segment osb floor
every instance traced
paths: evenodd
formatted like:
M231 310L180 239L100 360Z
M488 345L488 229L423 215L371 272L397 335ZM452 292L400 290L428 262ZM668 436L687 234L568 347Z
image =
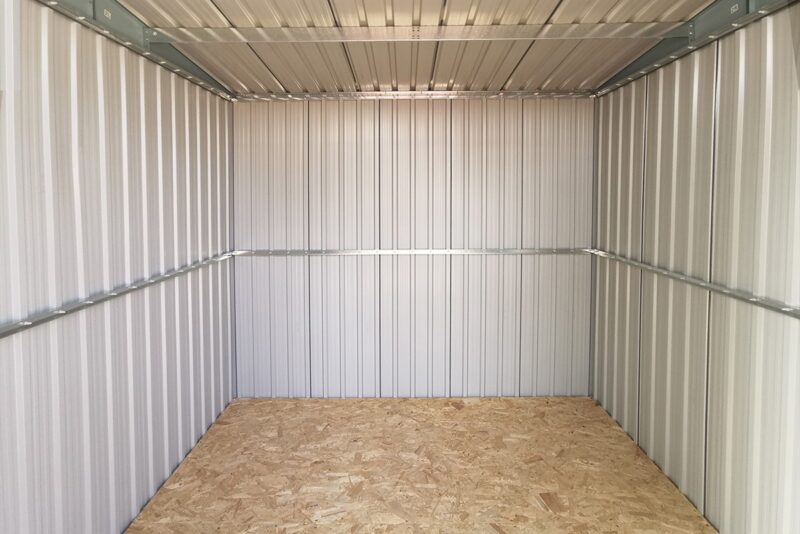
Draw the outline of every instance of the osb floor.
M128 532L376 532L388 531L411 532L714 532L697 511L598 405L585 398L462 400L241 400L233 402L132 524Z

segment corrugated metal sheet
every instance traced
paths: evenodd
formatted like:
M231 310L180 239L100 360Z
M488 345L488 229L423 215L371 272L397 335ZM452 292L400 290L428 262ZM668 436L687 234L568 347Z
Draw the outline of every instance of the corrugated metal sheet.
M797 320L715 295L712 302L708 431L708 454L706 515L723 532L796 532L800 526L797 504L800 500L800 449L798 445L799 398L797 385L800 380L797 348L800 344L800 324Z
M544 247L572 248L589 245L593 102L588 101L455 100L319 102L291 104L237 104L235 129L237 160L236 219L237 248L393 250ZM588 329L589 257L453 256L365 256L237 258L237 325L242 395L308 395L304 381L285 389L257 385L272 378L269 362L287 358L298 366L309 360L310 395L386 396L579 394L588 391ZM281 167L269 167L281 133L309 128L307 176L295 175L289 188ZM254 217L269 217L277 207L292 215L271 218L262 228L276 236L293 227L296 239L288 241L256 240ZM301 325L262 303L268 298L298 302L297 318L307 311L308 319ZM295 106L299 114L277 120L274 136L258 135L280 106ZM288 259L296 266L259 272L256 265L284 265ZM308 208L299 201L300 191L308 191ZM531 201L530 214L522 218L524 200ZM523 307L520 292L523 288L532 301ZM292 166L297 169L306 163L298 155ZM302 240L302 228L309 228L309 241ZM291 341L272 342L272 335Z
M598 175L597 236L597 245L600 249L634 259L641 259L642 213L642 186L643 182L646 104L648 78L643 78L623 87L601 98L599 103L598 148L597 171Z
M380 249L448 249L451 242L451 168L451 105L443 101L382 101L380 107ZM445 256L399 256L380 258L380 290L381 394L385 396L448 396L450 389L450 298L451 259Z
M715 192L713 256L713 280L795 305L800 299L797 273L800 266L800 81L798 77L796 49L800 7L796 5L722 39L720 45L719 134L717 138L717 174ZM715 296L712 303L710 367L707 514L721 529L730 532L795 532L800 526L796 505L800 496L798 480L800 457L797 446L798 398L798 321Z
M711 205L715 102L716 44L712 44L649 75L648 80L645 181L644 190L644 210L647 215L644 221L643 262L705 279L709 276Z
M526 256L522 258L520 339L521 343L519 389L521 395L541 396L546 395L588 395L590 383L590 345L591 259L587 256Z
M0 112L3 171L0 198L3 250L3 291L11 291L0 299L0 323L22 317L214 255L229 248L229 104L37 3L27 0L3 3L3 29L3 91ZM2 398L0 452L0 531L118 531L124 528L233 396L229 300L230 264L215 264L0 340L0 387Z
M597 155L596 242L599 249L636 259L641 257L642 245L642 193L644 174L645 117L647 98L647 79L641 79L603 97L597 104ZM593 364L593 395L632 438L638 441L639 431L639 370L640 321L642 272L638 269L603 259L598 259L595 274L595 314Z
M646 129L646 160L645 165L643 262L708 280L711 232L711 203L715 102L716 47L714 43L649 75ZM707 291L648 273L643 277L640 406L640 445L701 511L704 505L705 435L705 396L709 299Z
M644 273L643 277L641 317L639 444L701 511L704 507L705 471L706 379L709 295L707 291L650 273Z
M629 435L638 442L639 380L640 372L639 368L641 271L614 261L598 258L595 279L595 334L593 380L593 395Z
M521 246L521 203L522 101L501 101L467 100L452 102L452 248L516 248ZM515 395L519 388L519 323L521 267L521 258L512 256L452 257L451 392L456 396Z
M307 103L276 103L264 106L240 103L234 106L233 134L235 158L234 221L235 244L239 248L270 249L304 249L309 242L309 131ZM236 258L236 307L238 396L309 396L311 389L310 379L309 298L310 293L309 262L308 258Z
M311 102L308 108L309 134L309 191L310 249L376 249L379 241L378 224L379 174L378 104L374 102L343 101L339 102ZM311 296L310 300L311 364L312 395L323 397L377 397L379 389L379 301L378 257L315 257L310 260Z
M646 139L643 261L730 287L796 305L800 284L797 279L800 226L800 126L800 82L794 49L800 6L793 6L751 25L648 76L646 131L630 142ZM620 346L630 346L630 334L617 328L619 314L608 295L619 294L613 264L598 259L596 346L596 397L620 421L617 399L638 386L641 390L639 443L722 532L795 532L800 526L796 508L800 459L797 446L798 321L755 306L649 273L644 276L642 299L641 384L605 387L609 353L621 356ZM631 106L632 95L617 91L600 100L599 203L600 247L634 257L637 251L618 237L635 233L636 227L607 215L632 209L604 179L631 161L630 151L601 138L628 135L632 128L611 109Z
M591 246L592 215L592 188L594 132L594 102L589 99L533 99L523 101L522 149L521 153L522 177L521 191L522 203L521 240L523 248L583 248Z
M648 40L610 40L600 41L530 41L310 44L231 44L179 45L181 50L233 90L241 92L308 92L396 90L531 90L568 91L593 89L657 42ZM123 0L124 4L149 25L161 27L276 27L490 25L664 21L688 20L712 0L682 0L674 2L641 2L634 0L582 0L526 2L507 0L498 2L423 0L402 3L358 0L316 0L299 3L286 1L264 3L253 0L202 0L190 4L149 0Z
M800 304L800 287L796 274L800 269L800 179L800 78L798 74L797 35L800 6L793 6L786 11L749 26L722 40L720 46L719 135L717 141L717 159L718 175L715 192L717 204L714 215L714 280L725 284L795 305Z
M0 384L4 405L0 419L4 429L0 456L3 502L2 530L8 532L121 531L179 463L233 396L227 291L230 264L224 263L148 288L0 341Z

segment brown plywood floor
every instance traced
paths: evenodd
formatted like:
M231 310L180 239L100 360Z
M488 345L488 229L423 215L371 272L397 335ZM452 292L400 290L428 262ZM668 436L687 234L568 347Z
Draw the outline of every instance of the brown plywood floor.
M526 398L522 399L239 400L232 403L132 524L128 532L293 532L315 530L322 532L616 532L714 532L699 513L600 407L587 398Z

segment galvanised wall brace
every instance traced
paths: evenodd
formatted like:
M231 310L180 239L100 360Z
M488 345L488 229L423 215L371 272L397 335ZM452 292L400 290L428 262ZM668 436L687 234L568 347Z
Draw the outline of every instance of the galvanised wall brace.
M717 0L691 20L685 23L678 35L665 38L657 45L638 58L610 79L597 91L597 95L603 95L671 62L688 53L773 12L793 4L799 0Z
M105 35L139 54L147 57L193 82L222 96L229 99L233 97L233 92L203 70L172 45L151 42L153 35L152 30L131 13L116 0L39 0L40 2L94 30Z

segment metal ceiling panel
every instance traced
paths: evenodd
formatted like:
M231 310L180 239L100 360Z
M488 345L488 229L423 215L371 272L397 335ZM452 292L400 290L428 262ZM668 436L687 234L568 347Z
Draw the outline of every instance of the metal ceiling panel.
M426 42L270 43L252 43L248 46L215 43L179 44L183 51L221 82L237 93L429 90L542 90L568 92L594 89L656 43L656 39L608 39L601 41L545 41ZM321 28L336 27L471 26L506 25L628 23L656 21L677 22L691 17L713 0L680 0L676 2L627 0L505 0L491 3L477 0L417 0L399 3L388 0L277 0L269 3L259 0L183 0L122 0L125 5L150 25L162 27Z
M477 25L500 24L514 25L519 24L541 24L546 23L558 4L558 0L540 0L536 1L524 0L505 0L494 2L482 2L478 0L456 0L447 2L442 22L447 25Z
M653 0L594 0L590 1L582 0L563 0L549 22L559 23L633 22L644 21L686 21L712 2L708 0L679 0L675 1Z
M233 26L248 27L319 27L334 26L334 18L329 7L327 0L212 0ZM193 0L200 3L204 0Z
M484 41L480 42L448 42L439 44L436 68L433 74L433 88L441 90L498 90L503 88L518 63L530 46L530 41Z
M587 40L581 41L559 65L538 89L570 91L596 88L615 73L658 42L657 40L630 40L626 39L614 40L610 39L599 41ZM534 45L540 45L541 41Z
M216 43L212 45L206 44L183 44L178 46L179 50L203 68L229 89L239 93L268 92L282 92L286 90L249 45L240 43Z
M384 90L428 90L437 48L436 43L347 43L346 49L358 85L361 91Z
M321 92L352 91L356 89L354 74L349 65L345 50L341 44L282 44L252 43L252 48L262 62L286 90L292 92Z
M228 21L211 0L119 0L121 4L149 26L154 27L215 27L228 26Z
M444 1L440 0L414 0L395 4L392 0L330 0L337 22L342 26L400 26L421 25L426 26L439 25Z

